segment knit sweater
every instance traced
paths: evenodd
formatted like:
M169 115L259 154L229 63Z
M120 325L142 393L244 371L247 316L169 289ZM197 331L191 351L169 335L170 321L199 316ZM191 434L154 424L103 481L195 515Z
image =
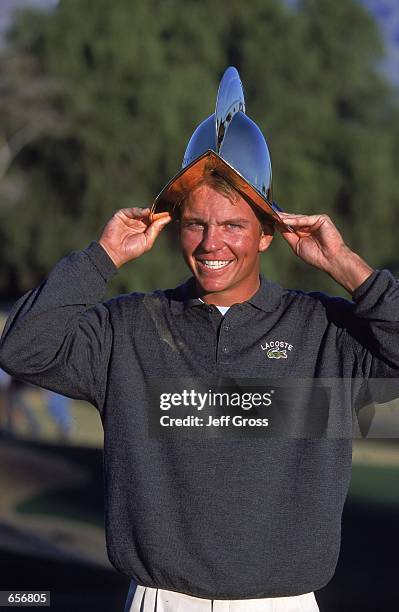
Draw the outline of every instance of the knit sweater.
M102 303L107 282L118 270L98 241L63 258L39 286L21 297L10 312L0 343L0 365L10 374L65 395L90 402L99 410L104 428L104 453L106 536L109 558L115 567L141 585L177 591L208 599L243 599L297 595L322 588L333 576L339 552L342 509L350 482L352 437L354 422L353 406L369 377L396 377L399 365L399 284L387 270L376 271L355 291L352 302L315 293L287 290L261 276L259 290L246 302L232 305L223 318L217 308L196 298L193 278L175 289L120 295ZM220 379L262 381L271 378L349 380L344 402L339 401L330 413L328 435L321 437L225 437L221 435L193 437L150 435L151 387L161 380L207 380L216 376ZM312 411L312 406L301 406L301 410Z

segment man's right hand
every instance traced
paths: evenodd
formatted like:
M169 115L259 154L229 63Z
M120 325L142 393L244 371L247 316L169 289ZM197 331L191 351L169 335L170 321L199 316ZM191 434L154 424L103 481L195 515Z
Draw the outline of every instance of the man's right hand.
M169 213L161 213L150 216L150 209L146 208L132 207L118 210L108 222L105 226L99 242L108 254L118 268L129 261L137 258L147 251L151 249L157 237L163 228L171 221L171 217Z

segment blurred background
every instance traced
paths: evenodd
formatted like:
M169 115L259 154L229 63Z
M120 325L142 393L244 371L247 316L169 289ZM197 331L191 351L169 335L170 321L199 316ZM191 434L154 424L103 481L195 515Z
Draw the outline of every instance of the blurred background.
M196 125L213 112L220 77L227 65L236 65L243 79L247 111L266 136L272 157L274 198L286 211L330 214L351 247L376 268L387 268L399 276L398 233L399 209L399 4L393 0L233 0L221 6L210 0L59 0L0 0L0 332L13 301L41 282L59 259L99 238L103 226L117 208L148 205L180 167L185 147ZM102 488L102 429L95 408L22 383L0 371L0 589L51 589L53 611L122 611L129 580L111 568L105 551ZM399 458L398 407L396 402L376 408L376 413L392 436L381 440L377 421L373 421L365 440L355 440L352 485L344 513L342 549L335 577L317 596L322 612L398 610L398 563ZM151 253L122 268L110 283L104 299L116 294L176 286L189 275L172 232L164 231ZM295 259L278 235L261 261L265 275L286 287L344 295L344 291L326 276Z

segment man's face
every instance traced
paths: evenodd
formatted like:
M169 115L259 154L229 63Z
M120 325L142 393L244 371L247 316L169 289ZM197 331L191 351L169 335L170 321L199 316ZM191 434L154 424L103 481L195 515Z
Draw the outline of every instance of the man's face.
M219 305L229 305L247 300L255 293L259 286L259 251L265 251L271 243L273 236L272 227L265 226L262 236L259 221L249 204L238 193L233 203L225 194L216 191L211 185L202 185L191 191L183 207L180 223L180 236L183 255L185 260L196 280L198 292L204 300Z

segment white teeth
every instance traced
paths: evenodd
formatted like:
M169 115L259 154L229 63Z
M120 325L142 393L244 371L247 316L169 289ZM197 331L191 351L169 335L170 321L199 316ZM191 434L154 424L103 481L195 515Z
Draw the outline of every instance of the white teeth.
M204 260L200 262L211 269L218 269L222 268L226 266L230 263L230 261L222 260L214 261L216 260Z

